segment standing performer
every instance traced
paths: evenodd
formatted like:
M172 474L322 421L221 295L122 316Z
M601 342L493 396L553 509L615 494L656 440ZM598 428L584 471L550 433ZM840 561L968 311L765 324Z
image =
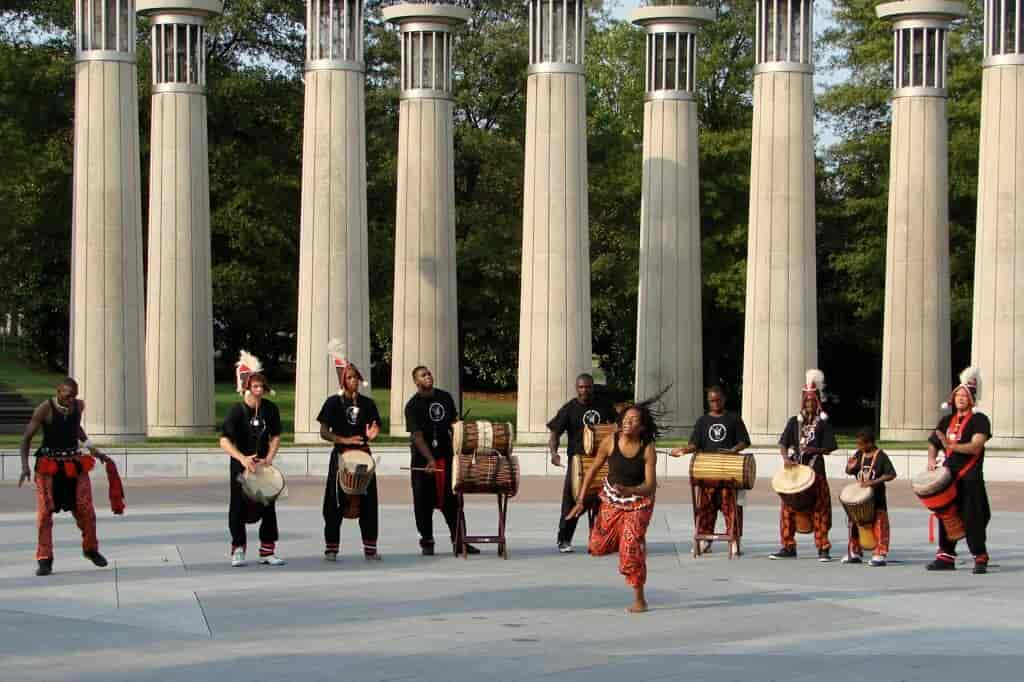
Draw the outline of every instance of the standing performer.
M238 477L245 471L254 472L257 467L271 465L280 445L281 425L279 410L275 404L263 396L270 390L258 359L242 350L236 368L237 388L243 400L233 406L224 421L220 446L231 457L230 474L229 528L231 536L231 566L238 567L246 565L246 522L260 521L260 563L276 566L285 565L285 561L276 556L276 544L279 536L275 502L261 507L258 518L247 517L247 508L252 508L244 494Z
M789 419L779 441L781 457L786 468L801 464L812 466L815 472L814 491L814 507L811 513L814 537L819 562L829 562L831 545L828 535L832 525L830 492L823 457L838 448L833 430L822 407L824 396L824 373L817 369L811 369L806 372L806 383L802 389L802 411ZM780 508L780 533L782 547L768 557L772 559L796 558L796 510L783 501Z
M82 428L81 421L85 406L83 401L77 399L78 383L68 376L57 387L55 396L37 406L26 428L20 449L22 469L18 484L19 488L33 476L28 459L32 441L38 430L43 429L42 446L36 451L35 474L38 535L36 557L38 564L36 575L44 576L52 574L53 558L53 514L63 511L71 512L82 534L83 555L96 566L105 567L109 563L98 550L95 513L89 472L94 466L94 457L106 463L111 460L95 448ZM91 454L82 455L79 442Z
M614 423L618 416L613 403L606 395L595 395L593 377L585 372L576 378L576 397L567 402L547 425L550 432L549 441L550 462L555 466L561 466L561 461L558 451L560 437L564 433L568 433L567 444L567 456L570 461L573 456L583 454L583 434L585 426L593 426L599 423ZM578 516L570 516L569 512L575 504L572 481L572 468L567 466L563 489L562 503L557 538L558 551L562 553L573 553L572 540L578 521Z
M980 373L975 367L969 367L960 374L960 382L953 391L950 400L954 410L953 414L942 417L929 441L928 466L932 471L939 466L938 451L942 450L945 455L941 465L950 469L956 481L956 504L964 525L968 547L974 557L973 574L986 574L989 558L986 546L986 531L991 514L983 473L985 444L991 437L990 420L986 415L974 409L979 396ZM939 518L939 546L935 559L925 567L929 570L954 570L957 541L949 539L945 526Z
M600 495L600 507L595 525L590 535L589 550L593 556L605 555L619 551L619 570L634 593L633 604L626 610L632 613L645 612L648 606L644 591L647 576L646 555L646 531L652 516L655 501L657 456L654 444L660 432L652 406L660 396L628 407L622 415L619 432L602 442L597 454L597 463L586 474L581 490L586 490L599 469L607 460L608 474ZM585 511L582 495L566 516L576 518Z
M422 555L434 556L433 515L435 508L441 510L448 526L455 555L459 554L462 548L457 543L458 500L452 489L452 469L453 449L451 428L458 416L454 399L448 392L435 388L431 371L426 366L417 366L411 373L418 390L405 405L405 418L411 441L411 484L413 493L415 521L419 533ZM466 553L478 554L479 550L467 544Z
M895 479L897 474L887 454L876 446L874 432L868 427L858 432L856 438L857 450L849 459L846 466L846 473L857 477L861 486L873 488L873 500L875 517L872 529L876 543L870 565L875 567L886 566L890 545L890 525L887 510L886 483ZM862 550L857 523L848 518L849 538L848 551L841 564L862 564Z
M670 454L674 457L700 452L738 453L750 446L750 438L746 427L739 414L725 412L725 397L722 388L716 385L707 390L706 396L710 412L699 418L695 424L687 446L673 450ZM737 522L736 537L742 536L742 507L736 507L736 493L735 489L707 486L701 486L697 514L697 534L713 534L719 509L724 515L727 533L732 534L734 517ZM710 552L711 541L704 541L703 553ZM735 553L740 553L737 545Z
M369 443L378 436L381 426L381 418L375 402L370 398L359 393L359 387L367 385L359 369L345 358L343 349L332 342L329 351L332 356L340 387L338 394L327 398L317 418L322 439L334 444L330 460L323 505L325 549L324 558L328 561L336 561L340 548L342 518L349 497L340 489L338 479L339 455L346 450L358 449L370 453ZM364 555L367 560L380 560L377 546L379 518L377 483L376 476L372 474L366 493L360 497L358 511Z

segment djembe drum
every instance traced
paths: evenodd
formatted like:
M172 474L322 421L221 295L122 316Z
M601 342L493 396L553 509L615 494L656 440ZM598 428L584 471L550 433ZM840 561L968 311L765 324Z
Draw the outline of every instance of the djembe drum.
M912 489L924 505L938 517L945 528L947 537L951 540L958 540L966 537L966 530L956 504L957 490L956 479L952 471L948 467L942 466L932 470L924 470L912 479Z
M618 426L614 423L610 424L606 424L586 425L583 431L583 454L590 455L595 455L602 442L618 430Z
M796 530L800 533L810 533L813 529L813 520L811 515L815 502L815 495L814 486L816 478L816 474L812 467L806 465L799 464L778 470L772 479L772 487L782 500L796 512Z
M480 420L476 421L458 421L453 424L453 452L469 454L478 453L484 453L492 450L506 456L512 453L514 437L514 430L511 423L495 422Z
M359 518L362 498L366 493L374 475L376 462L371 454L365 451L352 449L344 451L338 454L337 481L338 487L346 494L346 503L342 513L343 518Z
M860 545L863 549L870 550L874 549L876 545L876 539L874 533L875 510L874 489L870 487L862 487L859 481L848 484L841 490L839 498L851 522L856 526Z
M255 471L244 471L236 477L241 486L242 491L247 500L244 514L246 523L255 523L261 519L264 509L286 494L286 485L284 477L278 469L271 465L265 465L257 464Z
M573 498L577 500L581 499L581 490L584 479L588 472L594 467L597 458L594 454L573 455L570 461L570 478L572 485ZM607 477L608 469L608 463L606 458L605 462L592 479L590 484L582 497L585 504L596 501Z
M455 494L495 494L513 497L517 494L520 480L520 475L518 459L515 455L504 455L496 450L457 453L453 457L452 487Z

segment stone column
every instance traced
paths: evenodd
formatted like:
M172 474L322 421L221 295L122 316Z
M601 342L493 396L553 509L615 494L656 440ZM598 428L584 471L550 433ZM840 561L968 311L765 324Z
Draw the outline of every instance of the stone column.
M138 13L148 17L151 25L152 79L151 153L146 327L147 331L146 356L148 435L163 437L183 437L207 432L215 427L209 184L207 142L206 61L206 22L221 11L221 0L138 0Z
M972 343L972 363L980 368L982 380L982 409L991 417L993 432L992 444L1004 447L1024 448L1024 124L1024 2L1020 0L985 0L984 60L981 102L981 127ZM1022 293L1022 309L1016 307L1017 291Z
M329 340L340 339L345 345L348 358L370 379L369 293L367 231L363 24L363 0L309 0L307 7L307 49L305 81L305 104L295 407L295 441L301 443L321 443L316 417L325 398L338 390L335 370L326 350Z
M876 15L894 22L892 125L886 261L880 437L889 440L925 440L934 427L940 404L948 397L951 376L949 236L948 221L948 146L945 71L946 37L952 21L966 13L962 4L937 0L908 0L877 5Z
M586 96L584 59L586 12L583 0L529 0L530 62L527 86L527 104L517 417L517 439L524 442L547 442L546 423L574 392L575 377L592 368L586 138Z
M470 10L452 5L407 3L384 8L384 19L399 24L402 49L395 257L394 304L390 406L390 434L405 435L404 406L415 389L410 373L415 366L426 365L433 371L436 386L449 392L459 401L460 371L458 344L454 194L452 70L454 29L469 18Z
M133 0L75 0L76 63L69 364L70 372L80 383L80 397L85 401L84 428L97 443L116 443L144 438L146 422L143 357L144 332L139 140L135 40L135 4Z
M693 95L696 87L697 35L700 24L714 19L712 10L693 6L662 5L634 10L630 19L646 29L646 55L639 293L635 396L639 400L671 385L663 400L671 415L670 421L682 428L683 435L689 435L689 429L703 411L702 392L701 238L699 184L698 107Z
M813 118L813 0L756 0L754 103L745 319L742 414L754 444L775 443L788 417L797 411L806 368L817 367L815 184Z

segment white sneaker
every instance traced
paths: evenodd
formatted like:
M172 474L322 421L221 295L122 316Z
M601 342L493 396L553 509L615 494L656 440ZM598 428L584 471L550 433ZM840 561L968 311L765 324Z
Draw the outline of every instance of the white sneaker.
M573 553L574 550L571 544L566 542L558 543L558 551L563 554Z
M240 547L232 552L231 559L231 567L241 567L246 565L245 550Z
M272 566L282 566L286 564L285 560L281 559L275 555L268 555L260 558L260 563Z
M324 552L324 560L330 562L338 562L338 552Z

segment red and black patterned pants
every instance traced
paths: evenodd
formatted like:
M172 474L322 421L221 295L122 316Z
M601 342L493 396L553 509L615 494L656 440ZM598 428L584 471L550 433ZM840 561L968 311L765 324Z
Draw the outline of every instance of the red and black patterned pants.
M816 547L820 550L829 550L831 546L828 535L832 525L832 512L830 492L827 480L824 476L817 475L814 485L815 496L813 508L809 513L811 517L813 533ZM781 545L785 548L796 548L797 516L797 511L783 502L780 509L780 527Z
M589 550L592 555L599 556L619 552L619 570L628 585L635 587L644 585L647 577L646 554L646 531L653 514L653 503L638 509L626 509L612 504L602 499L596 521L590 535Z
M733 534L733 518L737 520L736 536L742 536L742 508L736 506L736 490L728 488L702 487L699 490L696 518L696 528L698 534L714 534L718 511L722 511L725 521L726 534Z
M52 537L54 506L53 484L55 476L36 472L35 477L37 500L37 525L38 535L36 560L53 559L53 544ZM88 472L80 472L75 479L75 505L72 513L82 534L82 543L83 551L94 551L98 549L98 543L96 529L96 520L90 480Z

